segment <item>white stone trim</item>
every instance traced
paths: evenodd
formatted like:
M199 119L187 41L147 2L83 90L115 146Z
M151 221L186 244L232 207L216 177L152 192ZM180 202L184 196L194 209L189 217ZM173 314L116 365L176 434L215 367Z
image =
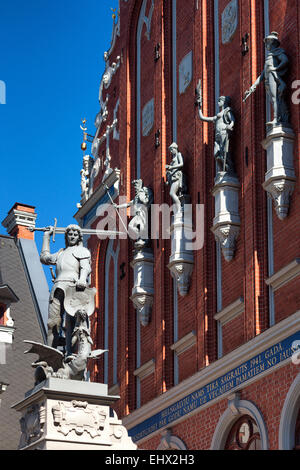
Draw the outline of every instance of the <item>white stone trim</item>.
M35 222L38 214L25 211L22 211L17 209L13 209L7 216L3 221L2 224L6 229L8 233L12 233L11 232L16 226L35 227Z
M172 430L168 428L164 430L163 430L161 434L162 435L160 443L158 447L157 446L157 450L187 450L187 448L185 444L181 439L176 436L172 434Z
M1 394L6 391L8 384L0 382L0 394ZM0 406L1 404L1 399L0 401Z
M229 305L219 312L214 315L214 319L218 321L219 321L222 326L224 325L238 316L244 312L244 301L243 297L241 297Z
M0 325L0 343L12 344L13 340L13 336L15 329L15 328L5 325Z
M173 350L177 355L178 356L192 347L196 344L196 331L192 331L186 335L182 338L170 346L171 350Z
M272 287L275 293L279 288L281 288L282 287L300 275L300 258L296 258L296 259L281 269L276 273L270 277L265 281L267 285Z
M233 351L208 366L187 379L181 382L166 392L147 403L124 418L123 421L127 429L132 428L153 415L153 410L157 413L218 378L227 372L243 363L277 343L283 340L300 329L300 311L296 311L294 314L283 320ZM248 387L252 383L263 378L277 369L289 363L291 359L281 362L277 365L253 378L244 383L242 388ZM227 395L225 394L217 398L202 406L200 410L198 409L173 422L177 424L204 409L211 406L216 402L224 399ZM147 437L138 442L149 439L149 435ZM235 391L231 390L227 396ZM150 435L153 436L162 430ZM239 385L238 389L242 389Z
M134 376L138 377L141 380L147 377L153 373L154 373L155 369L155 361L156 360L152 359L151 360L144 364L133 372Z
M289 390L285 400L281 415L279 430L279 450L292 450L295 445L295 429L297 416L299 411L300 403L300 373L299 373L292 384Z
M236 412L233 413L230 407L230 400L227 409L220 418L216 428L214 434L211 445L210 450L224 450L224 449L228 435L233 425L237 420L241 416L246 414L251 416L255 421L258 427L261 439L262 450L268 450L269 446L267 428L262 414L255 404L249 401L245 400L239 401L239 398L236 403Z
M83 219L94 207L103 197L106 193L106 186L110 188L115 185L116 193L113 198L117 197L119 193L120 173L119 169L115 168L108 176L105 181L101 183L93 194L89 198L83 206L78 210L74 216L79 224ZM97 217L96 215L93 220L89 221L89 227Z
M112 396L119 395L120 393L120 387L118 383L114 384L116 385L111 386L108 390L108 394Z

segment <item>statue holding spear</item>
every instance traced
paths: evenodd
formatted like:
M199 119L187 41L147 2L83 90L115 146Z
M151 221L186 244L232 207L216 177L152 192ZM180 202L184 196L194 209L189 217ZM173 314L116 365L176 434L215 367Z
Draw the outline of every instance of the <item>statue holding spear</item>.
M198 106L199 116L202 121L209 122L213 122L215 127L214 157L217 164L217 172L226 172L233 173L234 171L233 164L230 157L229 144L230 146L230 137L235 123L235 119L230 104L230 96L223 96L219 97L218 103L220 110L217 115L210 117L205 117L202 112L202 91L201 80L199 80L196 90L196 102Z

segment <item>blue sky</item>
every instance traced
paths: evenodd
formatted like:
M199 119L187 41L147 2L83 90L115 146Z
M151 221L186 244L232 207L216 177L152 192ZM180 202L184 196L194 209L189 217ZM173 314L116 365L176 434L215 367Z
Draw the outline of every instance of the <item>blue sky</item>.
M103 53L110 48L113 22L111 8L118 8L118 0L21 0L12 0L0 3L0 33L1 55L0 80L6 83L6 104L0 104L0 151L2 173L0 195L0 222L4 219L15 202L34 205L38 214L37 226L50 225L57 218L59 227L75 222L76 203L80 201L80 170L82 166L82 152L80 148L82 137L80 126L82 117L87 119L88 133L95 134L94 119L99 110L98 94L100 82L104 69ZM64 242L58 239L52 250L56 251ZM42 234L36 234L37 244L40 248ZM0 233L6 234L5 229L1 226Z

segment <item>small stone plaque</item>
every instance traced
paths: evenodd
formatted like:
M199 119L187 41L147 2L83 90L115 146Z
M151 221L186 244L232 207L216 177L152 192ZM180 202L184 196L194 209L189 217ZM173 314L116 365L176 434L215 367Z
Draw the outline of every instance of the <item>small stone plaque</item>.
M154 98L151 99L151 100L147 102L142 111L142 134L143 136L147 136L149 135L154 123Z
M193 71L192 58L192 51L190 51L182 60L179 65L179 93L182 94L184 93L191 82L192 78Z
M229 43L232 39L235 32L237 28L238 22L238 0L231 0L228 4L223 11L222 16L222 43L225 44Z

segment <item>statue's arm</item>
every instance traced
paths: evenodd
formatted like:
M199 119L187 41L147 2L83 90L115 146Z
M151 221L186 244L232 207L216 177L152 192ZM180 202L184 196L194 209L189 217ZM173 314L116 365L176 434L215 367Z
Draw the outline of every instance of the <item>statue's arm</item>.
M133 199L131 202L130 200L130 202L119 205L118 206L115 202L113 205L116 209L119 209L131 207L134 203Z
M217 118L216 116L210 117L205 117L202 112L202 109L199 105L198 111L199 109L199 116L200 120L207 122L215 122Z
M174 169L178 169L182 168L184 164L182 155L179 151L177 154L177 164L171 165L169 168L173 170Z
M252 93L254 93L258 85L263 81L265 74L265 72L263 71L260 76L259 76L251 87L245 93L243 101L245 102Z
M235 124L235 118L232 111L230 110L228 113L228 119L230 122L227 127L228 130L232 130Z
M280 72L281 71L287 68L287 66L289 62L289 60L286 54L284 53L283 53L279 55L280 62L277 67L274 67L274 71Z
M87 279L91 272L91 260L90 255L89 257L80 259L80 269L79 278L76 284L77 287L81 288L85 288L87 285Z
M49 265L54 265L56 264L57 254L51 254L50 251L50 237L53 232L52 226L48 228L50 229L44 232L42 248L40 256L40 260L42 264Z

